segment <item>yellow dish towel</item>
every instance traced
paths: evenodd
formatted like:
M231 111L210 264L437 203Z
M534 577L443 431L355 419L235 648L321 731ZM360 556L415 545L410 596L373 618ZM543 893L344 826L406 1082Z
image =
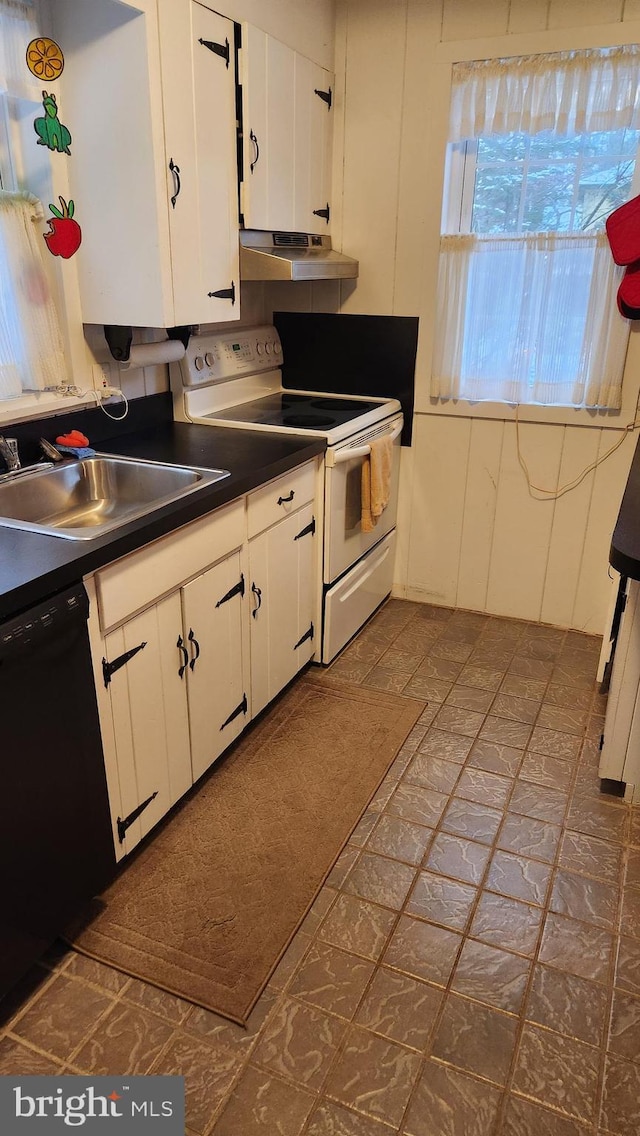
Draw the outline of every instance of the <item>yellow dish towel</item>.
M391 474L393 455L393 442L388 435L370 442L370 456L363 461L362 472L361 501L361 531L369 533L373 530L389 501L391 484Z

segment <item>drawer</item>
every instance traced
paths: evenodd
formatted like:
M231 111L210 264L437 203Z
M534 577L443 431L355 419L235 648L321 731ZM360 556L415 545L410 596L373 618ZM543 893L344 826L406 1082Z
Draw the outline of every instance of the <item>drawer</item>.
M315 494L317 467L316 461L312 461L265 485L248 496L247 511L248 537L251 538L303 506L313 501Z
M100 624L103 633L162 597L244 544L244 502L243 498L150 544L146 547L127 556L95 574Z

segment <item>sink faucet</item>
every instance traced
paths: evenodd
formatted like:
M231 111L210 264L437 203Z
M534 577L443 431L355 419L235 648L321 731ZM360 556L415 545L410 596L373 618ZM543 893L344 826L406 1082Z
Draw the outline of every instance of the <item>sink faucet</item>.
M17 439L0 436L0 455L4 460L7 468L6 472L0 473L0 482L4 482L52 467L53 461L43 461L22 467L18 451Z
M17 471L21 468L21 464L19 456L17 439L13 438L7 438L0 436L0 454L3 458L9 472L13 472Z

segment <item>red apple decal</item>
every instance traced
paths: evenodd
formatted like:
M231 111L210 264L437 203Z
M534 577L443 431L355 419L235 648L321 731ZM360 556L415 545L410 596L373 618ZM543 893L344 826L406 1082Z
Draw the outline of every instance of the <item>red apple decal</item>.
M70 199L68 203L60 196L61 210L50 203L49 207L54 217L47 219L51 231L43 234L49 250L53 255L68 259L76 252L81 243L82 235L80 225L73 219L74 211L74 202Z

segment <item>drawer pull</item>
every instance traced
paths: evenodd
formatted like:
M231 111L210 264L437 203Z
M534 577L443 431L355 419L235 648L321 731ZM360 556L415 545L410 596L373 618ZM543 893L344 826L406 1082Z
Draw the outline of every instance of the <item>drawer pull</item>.
M187 649L184 645L184 642L180 634L177 641L177 647L183 654L183 662L181 666L179 666L178 672L180 679L182 679L187 668L189 658Z
M192 629L190 629L188 636L189 641L195 649L195 654L192 658L189 665L193 673L197 661L200 655L200 645L195 637Z
M286 503L293 501L294 497L294 490L291 490L289 494L285 497L280 496L277 500L277 504L280 506Z

